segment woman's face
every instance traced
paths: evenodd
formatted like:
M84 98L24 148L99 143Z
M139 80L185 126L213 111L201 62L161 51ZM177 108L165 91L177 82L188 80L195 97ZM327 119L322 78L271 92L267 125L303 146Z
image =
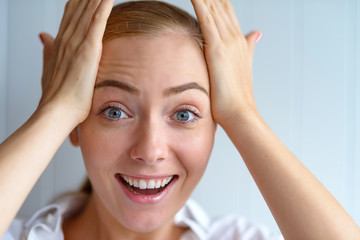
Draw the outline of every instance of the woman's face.
M203 54L196 42L177 35L168 35L163 37L153 38L138 37L110 40L104 46L93 98L92 108L87 120L80 125L75 133L81 148L88 174L94 189L94 198L103 215L106 214L130 230L141 232L153 231L171 222L175 214L185 203L204 173L213 145L215 129L215 124L212 118L210 106L209 83L207 69Z

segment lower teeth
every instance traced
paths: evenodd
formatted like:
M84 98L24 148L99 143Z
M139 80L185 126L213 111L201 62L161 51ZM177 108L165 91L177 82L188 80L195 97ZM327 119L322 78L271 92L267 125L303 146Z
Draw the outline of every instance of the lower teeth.
M135 191L134 190L130 185L128 188L128 189L137 195L140 195L140 193L138 193Z

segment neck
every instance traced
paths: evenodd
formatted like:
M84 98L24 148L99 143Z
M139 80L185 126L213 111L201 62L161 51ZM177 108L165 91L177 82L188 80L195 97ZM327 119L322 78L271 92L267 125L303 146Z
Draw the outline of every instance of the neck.
M101 203L99 199L92 193L86 207L82 212L70 219L65 220L63 226L64 233L67 240L77 239L98 240L120 240L124 239L128 240L173 239L179 239L180 237L187 229L176 226L173 221L166 224L160 228L152 232L141 233L132 231L121 224L115 218Z

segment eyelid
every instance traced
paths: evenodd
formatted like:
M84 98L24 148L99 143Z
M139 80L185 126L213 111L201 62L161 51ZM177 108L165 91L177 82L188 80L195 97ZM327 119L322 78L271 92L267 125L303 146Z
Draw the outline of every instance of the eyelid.
M127 108L122 105L118 103L109 103L107 104L99 110L98 115L103 115L104 112L110 109L118 109L125 113L128 117L124 119L128 119L133 117L132 116L128 110L127 109ZM121 119L122 118L116 119L112 119L108 117L104 116L103 117L105 118L112 121L117 121Z
M179 107L179 108L176 112L182 111L186 110L184 111L189 111L193 113L196 117L202 118L200 113L197 108L194 107L190 105L185 105L187 106L183 106Z
M203 117L201 115L197 108L194 107L190 105L185 105L187 106L181 106L177 108L176 109L171 115L169 118L173 120L177 123L183 125L187 125L195 123L200 119ZM192 113L194 115L194 119L186 121L180 121L175 119L175 121L173 118L176 114L181 111L188 111Z

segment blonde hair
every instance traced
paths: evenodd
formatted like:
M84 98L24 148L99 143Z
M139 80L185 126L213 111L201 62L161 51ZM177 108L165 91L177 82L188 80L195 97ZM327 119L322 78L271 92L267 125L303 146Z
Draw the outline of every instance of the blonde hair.
M113 7L112 11L109 17L103 38L103 42L122 37L134 37L139 36L156 37L160 37L166 34L173 33L179 34L197 42L202 50L204 46L204 39L197 19L179 8L167 3L159 1L132 1L119 4ZM86 179L80 191L86 193L92 193L92 187L89 179Z
M143 36L156 37L161 36L165 34L172 33L180 34L194 40L199 44L200 48L203 48L204 42L199 23L194 17L179 8L167 3L158 1L130 1L132 2L127 2L114 6L108 20L103 39L104 42L113 39L123 37L135 36L139 35Z

